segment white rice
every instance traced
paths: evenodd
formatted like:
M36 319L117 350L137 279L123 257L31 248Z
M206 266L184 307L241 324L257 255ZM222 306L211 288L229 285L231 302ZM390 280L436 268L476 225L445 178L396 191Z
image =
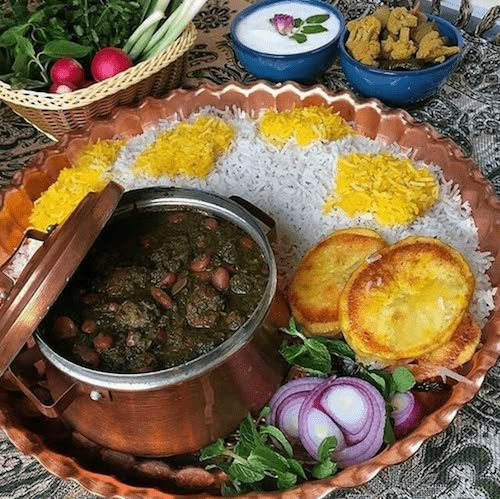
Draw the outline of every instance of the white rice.
M216 167L205 180L176 177L155 178L134 176L130 170L138 154L153 141L158 131L175 126L176 120L161 123L156 127L129 141L120 154L114 166L113 177L128 190L152 186L171 186L199 188L225 196L238 195L253 203L273 217L277 224L279 237L275 250L280 275L285 278L290 275L308 248L333 230L355 226L364 226L378 230L390 244L413 234L437 237L457 249L466 257L477 281L470 311L482 327L494 306L493 299L495 292L486 273L494 260L490 253L479 251L478 233L468 203L463 203L458 186L444 180L441 169L434 165L417 164L418 167L428 167L440 181L440 198L429 211L407 226L380 226L370 214L352 218L339 209L324 216L322 209L324 202L333 193L336 164L339 155L354 152L378 153L388 151L400 156L406 155L395 145L388 145L360 136L354 136L328 143L317 142L306 148L299 147L291 142L282 148L274 147L260 138L255 121L248 118L243 111L233 108L223 112L207 107L199 114L217 114L236 127L237 135L229 151L219 159Z
M255 121L248 118L243 111L235 108L222 112L211 108L202 109L200 114L217 114L233 125L237 133L230 150L219 159L215 168L205 180L180 177L154 178L132 174L131 167L140 153L155 140L158 132L175 126L178 120L162 121L156 126L131 139L122 149L112 171L113 178L127 190L153 186L170 186L198 188L225 196L238 195L248 200L272 216L277 224L279 237L274 247L281 281L285 283L308 248L333 230L355 226L362 226L376 229L390 244L413 234L437 237L457 249L465 256L476 278L476 285L470 311L482 328L493 308L495 291L486 273L494 260L490 253L480 251L478 235L469 204L463 203L458 186L444 180L441 169L434 165L417 164L418 167L428 167L440 181L440 198L429 211L407 226L380 226L370 214L351 218L338 208L325 216L321 211L325 200L333 194L336 165L339 155L354 152L378 153L388 151L401 156L406 156L397 145L387 145L358 135L328 143L317 142L306 148L299 147L291 143L282 148L273 147L260 138ZM15 278L38 245L28 245L8 268L7 273Z

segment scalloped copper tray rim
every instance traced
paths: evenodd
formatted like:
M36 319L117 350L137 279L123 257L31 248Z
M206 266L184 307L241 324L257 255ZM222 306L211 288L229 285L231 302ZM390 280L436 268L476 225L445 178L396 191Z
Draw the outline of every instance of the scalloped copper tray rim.
M321 497L336 489L359 486L367 482L386 467L403 462L413 455L426 440L447 428L459 410L477 394L489 369L494 365L500 354L500 300L498 292L495 298L495 310L484 330L488 331L486 341L473 358L468 376L470 383L459 383L454 386L450 397L444 405L426 417L421 425L408 436L392 445L370 460L347 469L328 479L307 482L289 491L270 493L254 493L243 497L278 498ZM194 90L175 89L162 101L173 101L191 95L191 102L199 102L196 107L203 107L205 96L221 99L226 93L235 92L247 98L261 92L273 96L274 102L288 93L304 102L309 98L318 98L328 104L345 99L354 109L371 108L380 118L396 116L406 130L419 129L432 145L442 148L455 168L464 168L469 176L465 184L473 190L482 194L470 200L473 214L480 206L490 216L493 223L493 233L500 225L500 204L490 183L483 177L475 163L463 154L452 140L440 136L434 128L427 124L417 123L405 110L391 110L375 99L358 99L348 92L332 92L320 84L307 88L291 82L285 84L271 85L261 80L251 85L232 83L219 86L206 83ZM214 497L203 493L188 496L171 494L156 489L136 487L122 482L113 476L94 473L83 468L72 458L56 453L45 446L41 438L21 426L5 405L0 404L0 424L12 442L21 452L34 457L49 471L60 478L73 480L89 491L107 497L145 497L170 499L187 497L198 498ZM5 193L22 185L25 172L38 165L43 165L51 155L62 152L76 139L88 139L94 126L111 126L120 117L162 102L149 96L136 106L120 108L108 119L96 119L88 131L73 132L63 137L60 142L41 151L33 159L31 165L23 168L15 175L11 186L0 191L0 209L2 209ZM499 273L500 263L496 257L494 274ZM377 134L377 138L383 140L388 138ZM500 242L495 249L500 253ZM494 285L498 286L497 279L492 280Z

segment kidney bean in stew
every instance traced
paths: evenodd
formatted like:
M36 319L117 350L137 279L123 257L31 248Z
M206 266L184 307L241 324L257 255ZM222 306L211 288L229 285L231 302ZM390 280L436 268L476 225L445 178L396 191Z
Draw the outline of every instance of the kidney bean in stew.
M267 285L269 270L261 249L242 229L227 221L195 211L148 211L112 222L103 232L43 323L46 339L55 350L78 364L105 372L136 373L160 370L184 363L210 351L226 340L245 323L257 306Z

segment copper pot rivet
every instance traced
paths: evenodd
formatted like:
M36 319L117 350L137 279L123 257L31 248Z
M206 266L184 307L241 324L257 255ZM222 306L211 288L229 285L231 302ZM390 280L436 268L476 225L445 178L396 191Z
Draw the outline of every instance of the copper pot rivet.
M94 390L92 390L89 395L92 400L97 401L101 399L102 398L102 394L98 391Z

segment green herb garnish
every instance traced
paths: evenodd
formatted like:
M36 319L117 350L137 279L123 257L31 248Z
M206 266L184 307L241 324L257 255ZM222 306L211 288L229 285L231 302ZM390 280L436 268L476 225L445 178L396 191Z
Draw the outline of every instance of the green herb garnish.
M120 0L67 0L63 3L59 0L44 0L35 10L28 8L26 0L11 0L5 5L3 14L0 18L0 79L15 88L42 88L49 85L49 70L52 63L60 57L70 57L83 60L84 65L89 62L87 58L100 49L107 46L122 47L141 18L142 6L140 1Z
M322 443L319 449L320 462L313 466L304 463L294 457L292 447L286 436L276 427L261 421L257 425L249 414L241 423L238 431L239 441L234 447L220 439L202 450L200 454L200 461L211 461L205 468L210 469L217 468L222 469L229 477L231 483L225 483L221 489L223 495L232 495L268 489L282 490L290 488L310 478L324 478L330 476L336 472L337 466L331 459L331 453L335 450L337 443L335 437L328 437Z

